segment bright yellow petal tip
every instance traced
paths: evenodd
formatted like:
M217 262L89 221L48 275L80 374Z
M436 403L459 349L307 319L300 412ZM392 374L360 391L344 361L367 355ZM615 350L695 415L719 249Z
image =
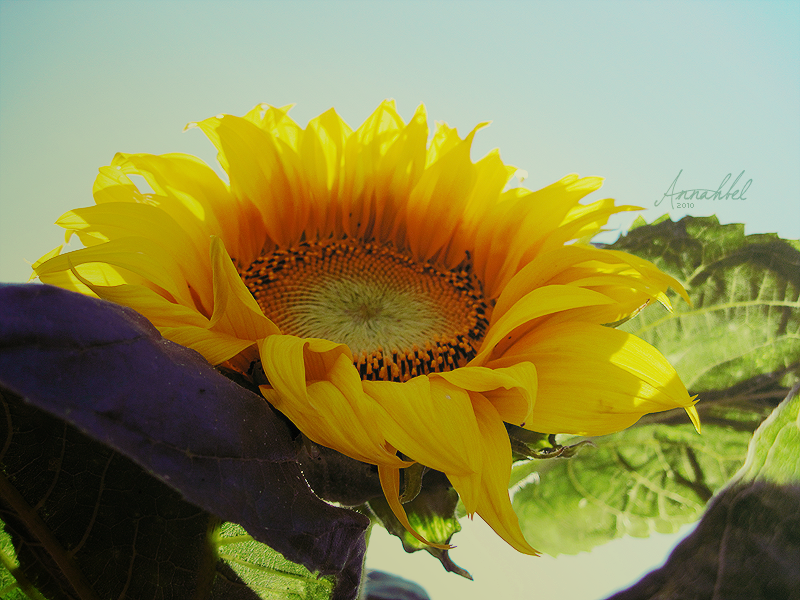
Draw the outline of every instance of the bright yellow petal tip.
M694 404L690 406L684 408L689 417L697 432L697 433L701 433L701 424L700 420L699 415ZM692 401L696 402L697 396L692 397Z

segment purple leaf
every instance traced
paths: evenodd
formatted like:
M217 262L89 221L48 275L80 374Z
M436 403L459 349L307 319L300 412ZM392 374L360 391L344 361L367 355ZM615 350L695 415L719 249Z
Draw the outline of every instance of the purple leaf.
M241 524L253 537L313 571L338 575L335 597L354 598L358 589L367 517L322 502L310 491L297 465L287 429L263 399L220 375L197 353L164 339L144 317L127 308L43 284L0 286L0 384L26 398L28 402L77 426L89 435L128 456L182 494L185 499L223 519Z

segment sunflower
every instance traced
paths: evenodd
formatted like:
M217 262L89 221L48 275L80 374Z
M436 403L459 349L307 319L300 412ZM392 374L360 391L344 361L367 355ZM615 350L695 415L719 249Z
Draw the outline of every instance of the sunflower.
M33 265L39 280L128 306L146 316L166 338L200 352L210 363L236 369L258 383L263 396L310 440L377 467L383 491L395 515L419 540L428 543L411 527L399 498L400 471L415 462L446 474L470 515L477 513L507 542L522 553L537 553L523 537L507 491L513 454L504 422L540 432L595 436L623 430L646 414L683 406L699 427L693 400L664 356L641 340L607 325L625 320L655 299L670 308L665 292L670 286L688 300L683 287L649 262L587 244L614 213L637 208L617 205L609 198L582 205L580 199L601 187L601 179L570 175L539 191L506 186L517 170L504 164L496 150L473 164L469 149L480 123L463 140L453 128L438 123L430 143L425 109L421 105L406 125L390 100L383 102L355 132L331 109L300 128L283 109L260 104L243 117L220 115L187 126L201 129L216 147L229 184L198 158L182 154L116 154L110 166L101 168L93 189L95 205L66 212L57 222L86 247L63 255L59 247ZM152 190L140 191L130 176L141 176Z

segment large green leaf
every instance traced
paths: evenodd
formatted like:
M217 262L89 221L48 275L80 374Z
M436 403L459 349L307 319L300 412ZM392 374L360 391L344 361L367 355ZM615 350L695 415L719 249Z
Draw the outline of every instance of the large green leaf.
M702 437L692 431L682 410L648 416L634 429L593 440L596 447L584 449L570 460L535 461L515 466L512 477L518 488L513 501L526 535L534 546L550 554L579 552L623 535L645 536L654 531L669 532L699 517L707 501L743 463L751 433L785 395L789 384L797 378L800 354L800 244L770 235L745 236L743 225L720 225L715 217L699 218L687 217L676 223L664 218L651 225L640 224L611 247L648 259L684 283L692 300L691 307L673 295L674 313L654 305L621 327L655 345L673 363L692 394L700 393L698 407L704 426Z
M611 246L649 260L684 283L692 301L691 307L680 300L673 302L674 312L670 313L660 305L651 307L620 327L655 345L673 364L687 387L694 393L712 390L724 390L742 381L765 375L781 375L787 371L796 370L800 364L800 242L780 239L774 234L744 235L744 224L720 225L715 217L686 217L680 221L661 220L651 225L640 225Z
M797 384L789 395L758 428L749 447L746 461L736 478L736 482L765 481L779 485L800 485L800 384Z
M546 461L538 482L527 483L514 494L513 503L527 540L537 549L553 556L562 553L573 554L623 535L644 537L653 532L674 533L685 523L698 518L715 490L724 485L740 466L751 433L722 427L708 427L700 437L690 425L651 425L630 429L597 442L597 447L584 449L573 459L555 459Z
M647 575L634 586L613 596L613 600L641 600L655 598L670 598L682 600L703 600L714 598L753 600L800 599L800 460L800 399L796 386L788 397L757 430L750 444L745 465L726 488L715 497L695 530L674 551L663 567Z

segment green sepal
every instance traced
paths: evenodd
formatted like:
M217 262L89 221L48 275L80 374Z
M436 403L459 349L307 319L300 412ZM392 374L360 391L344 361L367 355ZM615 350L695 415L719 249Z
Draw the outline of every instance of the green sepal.
M458 494L444 475L437 471L427 471L424 476L422 487L416 497L403 505L411 524L419 534L432 543L449 544L454 534L461 530L456 514L456 508L459 499ZM421 543L408 532L394 515L385 497L371 499L367 504L374 519L384 526L388 532L401 540L404 550L409 553L425 550L438 559L446 570L457 574L471 580L469 572L455 564L449 556L448 550L435 548Z

